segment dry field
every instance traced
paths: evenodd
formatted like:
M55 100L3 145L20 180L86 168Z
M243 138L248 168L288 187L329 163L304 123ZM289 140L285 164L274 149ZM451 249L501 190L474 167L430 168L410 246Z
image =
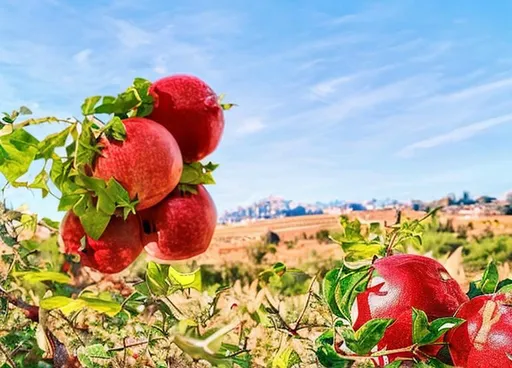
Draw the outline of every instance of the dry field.
M339 227L338 215L316 215L264 220L244 224L224 225L218 225L212 244L208 251L197 259L198 263L216 264L248 262L247 247L259 241L269 230L278 234L281 239L281 243L276 254L272 258L285 262L291 266L297 266L313 257L330 258L339 258L341 254L339 247L335 244L319 244L314 237L318 231L324 229L336 231ZM455 229L460 225L467 225L472 222L473 229L470 233L479 233L490 227L495 234L508 233L512 234L512 216L473 217L465 216L451 216L440 215L440 221L445 222L450 218ZM355 211L348 216L352 218L356 217L363 222L378 222L390 224L395 223L396 215L395 210ZM405 211L401 214L403 218L419 218L425 215L425 212ZM287 241L297 241L296 245L290 249L283 243Z

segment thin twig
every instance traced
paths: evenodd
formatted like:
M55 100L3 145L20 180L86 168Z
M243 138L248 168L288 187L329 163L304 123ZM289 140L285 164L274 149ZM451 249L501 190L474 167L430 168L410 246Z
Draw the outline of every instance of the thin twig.
M72 330L75 335L81 344L82 346L86 346L86 345L79 335L74 326L73 322L67 318L61 310L58 310L59 315L68 323Z
M308 290L308 295L304 306L300 314L295 323L294 331L297 332L300 323L305 314L306 311L309 305L312 294L312 289L316 281L317 277L317 275L315 275L312 280Z
M169 296L166 295L165 298L169 303L181 316L185 316L185 315L172 301Z
M225 358L231 358L235 357L244 353L250 353L250 350L246 349L241 349L243 350L240 350L236 352L226 356Z
M2 344L0 342L0 351L5 357L8 363L14 368L16 367L16 364L10 355L4 348Z
M39 307L30 304L20 299L13 296L2 287L0 285L0 295L7 299L8 303L23 310L26 317L35 322L38 322L39 318Z
M129 344L125 344L125 342L123 342L123 346L111 348L107 350L110 352L120 351L133 347L135 347L149 344L150 343L156 341L163 340L166 338L162 337L156 337L156 338L149 340L149 339L142 341L137 342Z
M278 309L271 303L267 295L265 296L267 300L267 301L273 312L278 318L284 328L280 329L285 331L292 335L292 336L296 336L297 332L292 328L287 323L280 314Z

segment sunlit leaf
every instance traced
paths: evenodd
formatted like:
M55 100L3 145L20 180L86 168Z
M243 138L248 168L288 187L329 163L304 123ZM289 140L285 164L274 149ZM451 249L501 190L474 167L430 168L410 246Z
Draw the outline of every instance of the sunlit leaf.
M9 182L14 182L20 177L27 172L38 151L38 147L39 141L29 133L22 129L18 129L9 134L0 137L0 171Z
M182 273L173 268L174 267L169 266L168 273L168 278L170 282L170 287L168 293L172 293L178 290L190 288L200 291L202 290L202 277L200 268L192 272L188 273Z
M277 354L272 361L272 368L291 368L301 363L302 361L298 353L291 347L286 348L281 350Z
M31 283L50 281L67 284L72 280L68 275L59 272L47 271L26 271L24 272L13 272L13 276L22 278L25 281Z

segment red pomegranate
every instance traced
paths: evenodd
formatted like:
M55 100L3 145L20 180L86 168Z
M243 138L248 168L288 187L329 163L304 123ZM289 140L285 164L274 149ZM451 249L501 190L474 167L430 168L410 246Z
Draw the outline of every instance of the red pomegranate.
M217 216L215 205L207 190L200 184L197 188L197 194L183 193L178 189L157 205L139 213L143 223L145 233L144 238L145 250L152 257L160 261L181 260L196 256L206 251L212 239L216 224Z
M504 293L479 296L463 304L457 312L456 317L466 320L463 324L447 333L446 338L454 365L469 368L499 368L512 367L512 293Z
M223 110L214 91L203 81L196 77L188 75L173 75L154 82L150 88L150 92L154 99L154 106L149 118L165 126L175 138L180 148L184 161L188 163L199 161L214 151L218 145L224 130L224 119Z
M74 213L70 211L65 216L61 223L59 244L64 248L63 252L67 254L79 254L82 265L91 267L103 273L117 273L128 267L139 255L143 249L141 238L141 228L139 218L135 215L130 215L125 222L122 217L112 217L106 229L99 240L95 240L86 235L79 218Z
M423 256L402 254L387 257L377 260L373 265L373 272L367 290L358 295L352 311L354 324L354 329L358 329L365 323L374 318L392 318L396 321L387 329L385 335L378 345L378 350L387 350L405 348L412 345L412 307L425 312L430 320L452 316L460 305L468 299L457 283L440 263L433 259ZM411 353L400 353L379 358L379 364L386 364L400 357L405 358L413 357ZM435 354L439 351L440 347L426 347L429 353Z
M141 210L155 205L168 195L177 185L180 179L183 167L182 158L179 148L174 138L165 128L151 120L143 118L130 118L123 121L126 129L126 139L122 141L109 140L105 138L101 139L100 143L103 147L100 155L96 160L93 171L93 176L107 181L113 176L129 193L131 199L138 198L139 202L135 209Z

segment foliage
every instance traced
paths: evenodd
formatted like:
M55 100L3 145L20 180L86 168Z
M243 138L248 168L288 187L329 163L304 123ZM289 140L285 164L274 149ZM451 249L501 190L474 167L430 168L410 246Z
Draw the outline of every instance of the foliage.
M244 264L226 264L221 267L183 263L161 264L141 260L125 273L117 276L105 276L78 265L75 260L60 253L58 245L58 223L23 211L0 207L0 322L0 367L61 367L64 361L67 366L100 367L152 366L157 367L254 367L290 368L303 365L334 367L370 366L391 352L378 349L378 344L394 321L390 318L375 318L354 329L353 307L358 295L367 290L374 275L373 263L378 259L405 252L412 247L417 251L430 251L439 258L462 246L467 265L475 269L485 269L481 277L470 284L469 297L511 291L512 279L499 280L498 263L512 260L512 237L494 235L490 229L480 238L469 238L469 226L455 229L452 222L440 223L435 215L437 209L420 219L401 221L389 226L340 217L340 231L333 234L323 228L313 236L321 244L336 242L343 251L343 259L301 264L300 269L276 261L277 245L262 241L247 247L248 262ZM102 147L102 138L121 142L127 138L122 119L134 116L146 116L151 112L153 101L147 81L137 77L129 88L116 96L95 96L87 98L82 105L82 120L49 117L19 121L19 117L32 113L26 107L4 114L0 126L0 171L11 186L40 190L43 197L59 192L59 210L74 210L89 237L99 239L114 212L127 217L138 203L116 179L105 181L90 177L91 168ZM448 358L426 356L421 348L437 344L446 332L462 324L463 320L449 316L430 320L424 311L412 309L412 345L398 350L409 355L404 360L416 367L440 367L450 363ZM196 183L213 184L214 163L191 163L184 166L179 189L193 193ZM44 123L63 124L63 130L38 140L24 128ZM35 160L44 164L33 180L23 181ZM43 239L36 234L43 227L50 234ZM285 243L289 249L296 245L297 239ZM398 367L403 363L399 361L387 366ZM107 116L106 122L101 121L96 115ZM223 104L225 110L234 104Z

